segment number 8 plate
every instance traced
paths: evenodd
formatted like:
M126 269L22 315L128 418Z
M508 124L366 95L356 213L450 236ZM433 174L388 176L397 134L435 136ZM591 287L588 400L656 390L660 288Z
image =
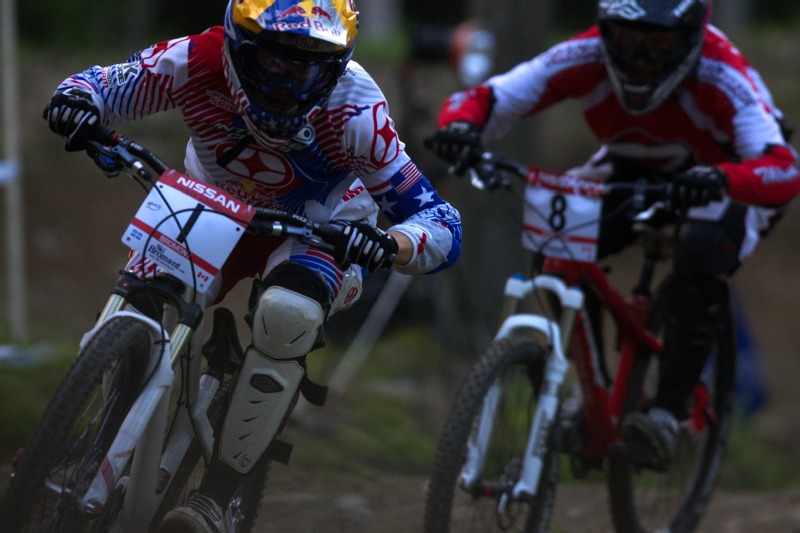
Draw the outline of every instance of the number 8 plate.
M584 262L595 262L597 255L597 250L602 203L601 199L602 183L567 174L558 174L539 169L532 168L528 175L525 193L523 245L526 249L543 253L545 256Z

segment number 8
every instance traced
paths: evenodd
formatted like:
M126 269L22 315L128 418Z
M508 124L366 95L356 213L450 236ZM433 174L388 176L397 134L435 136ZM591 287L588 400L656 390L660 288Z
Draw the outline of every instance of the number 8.
M558 194L553 196L551 203L551 213L548 219L548 223L553 230L557 232L563 229L566 224L566 218L565 213L567 209L567 199L562 195Z

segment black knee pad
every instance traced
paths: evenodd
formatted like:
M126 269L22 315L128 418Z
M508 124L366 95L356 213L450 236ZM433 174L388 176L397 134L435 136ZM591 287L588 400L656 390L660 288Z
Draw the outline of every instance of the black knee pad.
M675 254L673 271L679 276L685 278L711 278L730 273L738 267L738 245L729 239L724 229L717 224L706 222L691 221L683 224L679 231L677 246Z

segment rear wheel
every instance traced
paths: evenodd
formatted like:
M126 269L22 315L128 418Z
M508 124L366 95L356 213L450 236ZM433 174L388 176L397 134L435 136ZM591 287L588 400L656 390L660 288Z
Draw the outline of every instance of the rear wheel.
M552 424L540 483L535 496L513 497L512 490L521 477L522 463L542 382L546 350L537 342L521 335L494 341L471 370L457 393L442 431L427 494L424 531L430 533L482 531L546 531L554 504L559 450L551 444L557 440L558 424ZM483 465L477 478L466 482L462 478L462 466L478 445L476 434L479 424L486 419L485 404L497 405L492 418L491 432L483 447Z
M23 453L0 504L0 520L4 532L104 531L119 508L119 502L114 493L102 509L87 510L81 503L121 424L142 387L146 364L150 353L151 339L147 326L129 317L116 317L103 324L77 357L51 401L30 443Z
M681 428L675 460L665 473L635 467L622 456L612 455L609 465L608 486L612 513L616 530L621 533L668 531L675 533L688 533L696 528L709 501L722 464L727 437L731 427L735 385L736 346L730 309L726 306L725 316L712 352L690 402L688 417L680 422ZM645 352L637 361L631 377L627 399L626 412L641 408L654 396L658 370L657 358ZM650 327L659 332L664 321L663 298L656 298ZM666 294L667 285L658 294Z

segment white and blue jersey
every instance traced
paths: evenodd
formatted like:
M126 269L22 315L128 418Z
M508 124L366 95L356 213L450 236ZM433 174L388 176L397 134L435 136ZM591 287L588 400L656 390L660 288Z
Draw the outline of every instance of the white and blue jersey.
M76 86L91 93L108 127L170 109L179 109L190 134L185 163L187 173L217 186L252 205L272 207L306 216L319 222L340 219L355 220L365 218L375 221L379 210L391 224L391 230L400 231L415 243L413 256L408 264L394 268L406 274L432 273L450 266L460 256L461 226L459 212L443 200L406 153L390 119L386 99L370 75L357 63L352 61L322 108L292 140L278 148L266 148L251 140L227 86L223 66L223 28L216 26L200 34L158 43L134 55L127 62L106 67L95 66L64 81L57 90ZM341 287L343 272L329 255L292 241L279 246L267 245L256 259L251 250L229 260L249 265L225 266L236 274L224 280L220 298L241 276L262 274L275 264L277 250L284 249L281 258L301 263L323 274L335 298Z

